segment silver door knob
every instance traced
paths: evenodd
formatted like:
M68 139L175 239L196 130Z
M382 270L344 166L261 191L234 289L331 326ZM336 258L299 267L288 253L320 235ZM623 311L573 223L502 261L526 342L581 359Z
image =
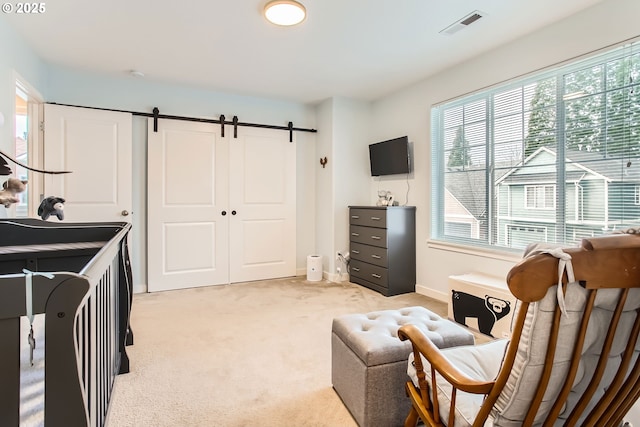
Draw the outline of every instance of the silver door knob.
M124 216L128 216L129 214L130 213L126 210L122 210L121 215Z

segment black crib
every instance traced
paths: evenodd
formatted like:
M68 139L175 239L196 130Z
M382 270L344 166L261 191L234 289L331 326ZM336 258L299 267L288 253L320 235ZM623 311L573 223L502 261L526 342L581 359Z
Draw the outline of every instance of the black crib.
M21 333L21 316L44 314L44 396L37 396L39 404L39 418L46 427L104 426L116 375L129 372L129 362L125 347L133 342L129 321L132 298L132 276L127 242L131 224L124 223L55 223L31 219L0 219L0 425L4 427L20 426L21 349L28 338ZM52 272L53 278L29 272ZM32 301L29 309L26 301Z

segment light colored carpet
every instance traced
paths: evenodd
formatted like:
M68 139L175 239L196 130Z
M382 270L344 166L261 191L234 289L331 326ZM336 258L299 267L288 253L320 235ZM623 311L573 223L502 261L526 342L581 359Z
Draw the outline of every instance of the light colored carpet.
M334 317L344 314L421 305L446 317L446 304L415 293L386 297L368 289L351 283L309 282L299 277L156 293L134 295L131 323L136 343L128 348L131 363L131 373L117 377L107 427L170 427L313 426L352 427L357 425L331 386L331 322Z

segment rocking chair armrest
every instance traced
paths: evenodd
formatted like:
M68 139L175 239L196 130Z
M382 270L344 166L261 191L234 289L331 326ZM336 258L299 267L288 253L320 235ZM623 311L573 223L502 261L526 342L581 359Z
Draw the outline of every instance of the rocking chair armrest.
M435 370L448 382L455 388L469 393L478 394L489 394L496 381L479 381L471 378L462 372L446 358L439 348L414 325L407 324L400 327L398 331L398 336L402 341L409 340L413 344L414 354L416 351L423 355Z

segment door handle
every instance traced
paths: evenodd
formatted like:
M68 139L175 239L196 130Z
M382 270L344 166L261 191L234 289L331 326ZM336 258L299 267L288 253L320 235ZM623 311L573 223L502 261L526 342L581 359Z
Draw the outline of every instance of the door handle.
M236 215L237 212L234 210L232 210L231 213L232 215Z
M222 216L226 216L227 212L223 210L221 213Z
M129 214L130 213L126 210L122 210L121 212L121 216L128 216Z

